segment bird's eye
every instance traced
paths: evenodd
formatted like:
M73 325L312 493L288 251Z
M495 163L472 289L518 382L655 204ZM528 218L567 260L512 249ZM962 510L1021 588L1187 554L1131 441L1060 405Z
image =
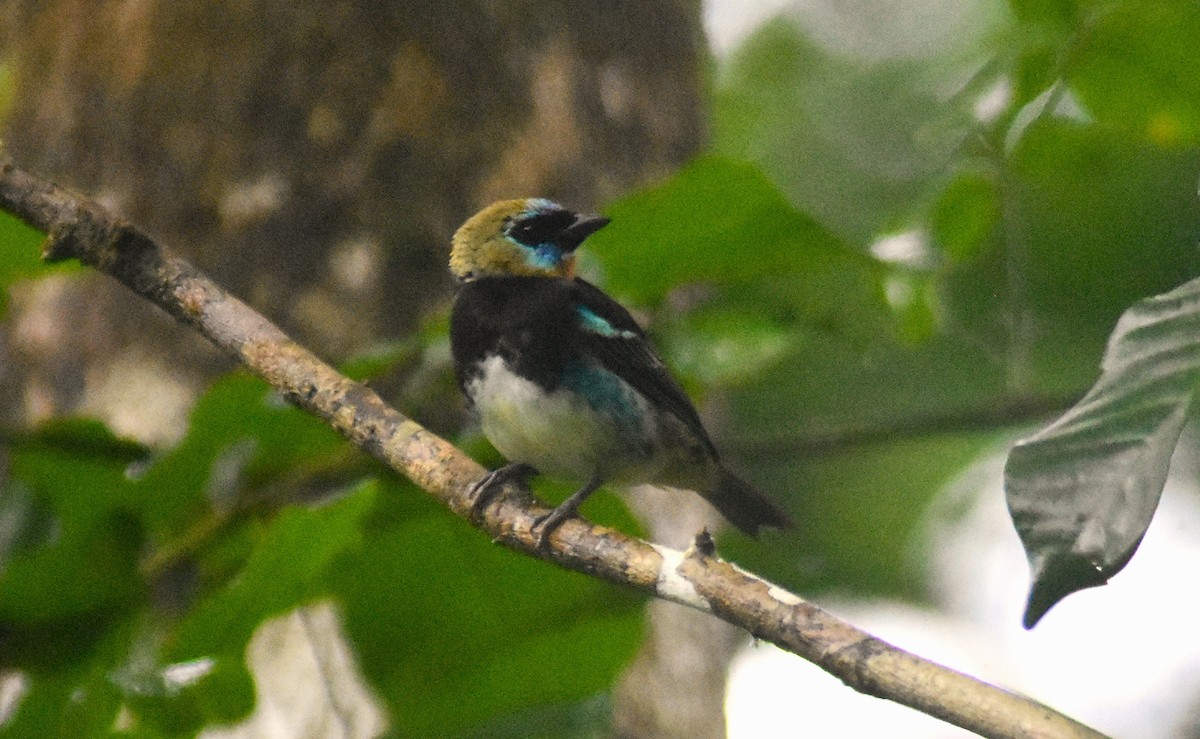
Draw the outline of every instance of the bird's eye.
M534 225L527 221L518 224L510 229L510 235L519 240L524 240L532 234L535 230Z

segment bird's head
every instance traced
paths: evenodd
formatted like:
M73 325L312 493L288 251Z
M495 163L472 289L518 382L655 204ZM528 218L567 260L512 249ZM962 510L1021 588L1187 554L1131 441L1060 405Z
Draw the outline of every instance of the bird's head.
M501 201L488 206L465 222L454 234L449 268L457 279L464 281L491 276L525 276L570 277L574 274L575 251L585 238L609 222L607 218L578 214L545 199L532 198Z

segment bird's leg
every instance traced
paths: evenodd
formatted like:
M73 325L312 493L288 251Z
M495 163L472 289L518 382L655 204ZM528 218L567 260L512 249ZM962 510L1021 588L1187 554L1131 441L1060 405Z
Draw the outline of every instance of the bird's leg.
M509 464L492 471L471 485L467 493L473 518L478 517L486 507L491 500L503 487L507 482L515 482L526 489L531 478L537 474L537 470L530 464L517 462Z
M549 535L566 520L576 515L578 509L586 499L602 485L604 480L597 472L583 486L550 512L539 517L535 520L531 530L535 533L537 548L543 548L548 541Z

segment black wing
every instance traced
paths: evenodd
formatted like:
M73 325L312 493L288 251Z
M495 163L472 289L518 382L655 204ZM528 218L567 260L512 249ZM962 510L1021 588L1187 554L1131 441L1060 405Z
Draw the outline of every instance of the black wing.
M592 356L596 357L604 367L627 382L656 406L676 416L699 438L715 459L717 454L692 402L648 341L644 333L625 308L594 286L577 278L572 284L581 342Z

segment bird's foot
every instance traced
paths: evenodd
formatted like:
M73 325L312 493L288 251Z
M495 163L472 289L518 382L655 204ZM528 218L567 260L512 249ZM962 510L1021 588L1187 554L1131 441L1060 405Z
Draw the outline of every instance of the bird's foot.
M537 474L537 470L531 465L524 463L511 463L490 472L471 485L467 493L473 518L478 518L497 493L501 491L506 483L513 482L527 489L530 480Z
M537 549L544 549L549 542L549 536L568 519L574 517L582 503L597 489L603 484L603 478L598 474L594 474L584 485L553 510L536 518L531 528Z
M531 530L535 540L535 544L538 549L545 549L549 542L549 536L568 519L576 515L575 506L568 507L565 503L552 510L537 517L534 521Z

